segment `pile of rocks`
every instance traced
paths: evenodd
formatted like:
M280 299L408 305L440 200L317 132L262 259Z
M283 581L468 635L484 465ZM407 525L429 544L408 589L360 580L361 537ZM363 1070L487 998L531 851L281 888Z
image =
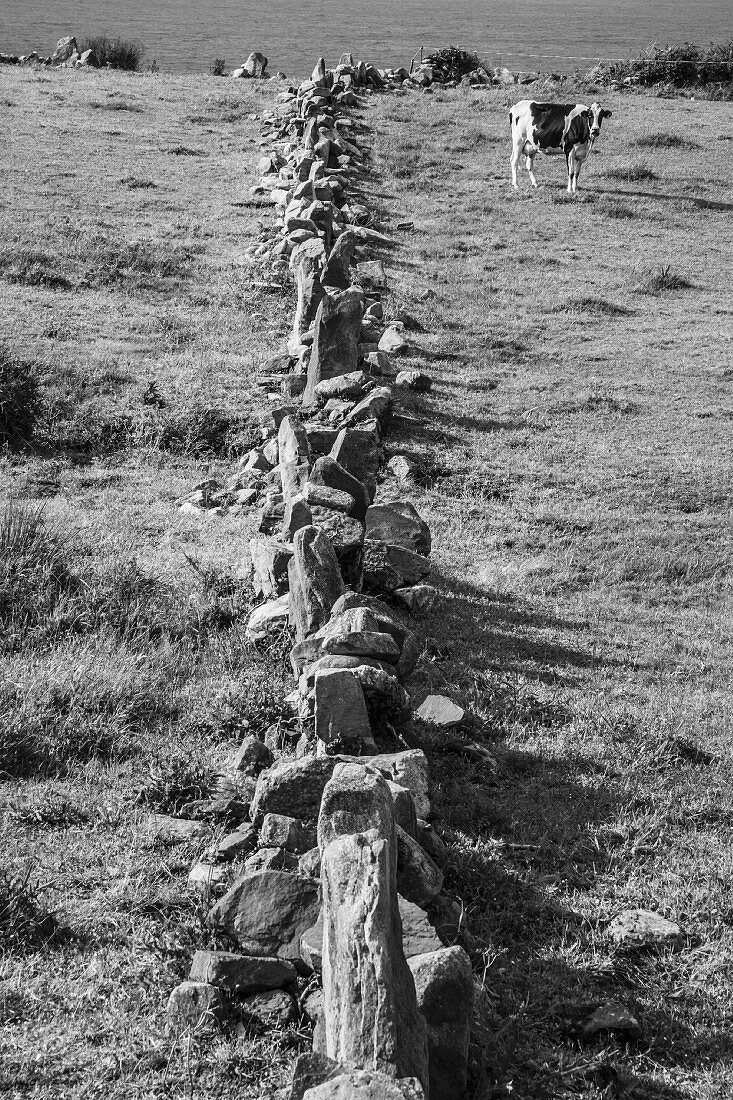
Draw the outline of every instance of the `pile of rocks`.
M77 44L76 38L72 36L67 36L60 39L52 55L48 56L41 56L37 51L33 51L27 55L20 55L0 54L0 63L9 64L36 64L69 68L74 67L76 68L95 64L91 49L81 51Z
M313 1022L313 1053L298 1060L290 1098L365 1097L459 1098L465 1093L474 984L469 957L455 942L462 924L461 908L444 888L442 843L429 823L428 760L412 743L412 702L404 685L421 649L401 607L418 613L437 598L429 583L431 539L428 526L411 503L390 492L376 500L384 454L382 441L397 384L425 389L430 379L416 371L397 372L390 361L409 347L402 321L384 322L381 294L386 278L380 261L355 262L356 247L371 240L348 194L365 160L346 108L358 105L361 69L345 58L334 71L319 61L311 79L281 98L269 120L272 142L257 192L271 195L279 227L277 244L254 259L287 265L298 292L288 351L268 364L265 387L278 381L289 402L274 404L263 427L263 445L250 452L230 486L203 483L184 507L201 511L245 507L244 499L229 504L220 494L235 493L262 500L261 535L249 545L254 590L265 599L250 616L246 633L255 642L286 626L292 634L291 663L298 687L288 699L298 721L264 742L249 736L237 751L225 779L226 796L187 808L192 820L158 818L155 827L173 837L207 819L232 826L191 870L190 885L216 898L207 921L236 951L197 951L188 980L172 992L168 1012L173 1031L222 1022L235 1000L239 1016L262 1025L281 1025L301 1013ZM441 723L445 716L438 700L419 719Z

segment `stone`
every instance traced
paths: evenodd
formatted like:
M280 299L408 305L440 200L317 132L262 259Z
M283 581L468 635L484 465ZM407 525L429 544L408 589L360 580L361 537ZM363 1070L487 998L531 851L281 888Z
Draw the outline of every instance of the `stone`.
M254 847L257 835L256 829L250 824L243 824L235 831L224 836L217 844L215 850L215 859L219 862L230 862L242 857Z
M347 230L340 234L333 245L329 254L322 277L322 281L325 286L347 289L351 284L350 269L356 245L356 238L353 232Z
M378 350L385 352L391 355L405 355L409 350L409 345L404 336L404 326L398 321L387 326L378 343Z
M428 525L410 502L396 500L373 505L368 509L366 517L366 538L395 545L425 556L429 555L431 548L431 537Z
M438 695L428 695L415 712L417 718L431 725L446 729L455 727L461 724L466 718L466 712L446 696Z
M286 815L269 813L264 816L260 831L260 846L265 847L277 847L296 854L301 854L311 849L316 842L316 835L314 830L307 827L295 818Z
M212 985L198 981L184 981L174 988L170 995L167 1005L167 1032L175 1034L186 1032L198 1032L224 1022L227 1013L224 999L219 989Z
M343 633L335 634L323 639L322 646L324 654L330 654L367 657L375 660L396 663L400 656L400 649L391 634L375 631L362 631L353 630Z
M430 816L430 804L428 792L429 776L429 768L427 758L421 749L411 749L396 753L385 753L370 757L368 763L370 768L378 770L384 777L408 789L413 797L418 818L425 820Z
M296 1061L293 1074L293 1078L287 1100L302 1100L307 1091L331 1079L342 1075L343 1067L322 1054L313 1052L299 1055Z
M281 989L252 994L241 999L240 1006L243 1017L249 1022L256 1022L268 1028L284 1028L296 1017L296 1002L291 994Z
M443 886L443 874L417 841L399 826L395 824L395 832L397 843L397 887L401 896L422 907L427 907L441 891Z
M360 755L367 751L376 751L363 691L358 679L348 670L333 669L317 671L315 678L315 730L317 738L327 746L337 746L337 751Z
M269 498L266 502L261 515L261 519L259 528L260 532L267 535L271 535L277 530L281 528L284 517L285 509L285 504L280 493Z
M359 586L361 579L361 549L364 539L364 526L359 520L342 512L314 505L312 512L313 525L326 534L334 547L342 576L343 581L353 586Z
M443 945L435 929L429 920L426 912L421 907L400 897L399 902L399 910L402 928L403 948L405 955L408 960L426 953L440 950Z
M608 926L608 933L613 942L625 948L644 948L654 946L678 946L684 939L680 926L655 912L638 909L624 911L617 915Z
M308 1089L303 1095L303 1100L425 1100L426 1095L419 1081L414 1078L404 1078L398 1079L386 1074L369 1070L352 1070L330 1079L319 1085Z
M257 776L274 762L275 757L271 749L255 736L247 734L232 759L229 766L234 770L248 776Z
M310 465L310 451L307 434L300 420L295 415L286 415L281 421L278 430L278 444L279 460L281 467L290 464L297 466L304 464Z
M313 516L310 508L301 496L296 496L288 501L286 505L282 529L282 539L290 542L298 530L312 525Z
M437 589L430 585L414 585L416 586L395 589L392 594L410 610L413 614L427 612L431 610L435 603L438 595Z
M428 558L407 549L377 540L366 538L364 544L364 587L368 590L373 590L391 593L396 589L423 582L430 572L430 564Z
M399 646L403 645L409 632L400 616L379 598L359 592L347 591L337 600L332 609L331 618L327 627L322 629L328 630L329 625L345 612L363 609L369 612L375 622L379 625L375 628L391 634ZM358 629L365 629L364 622L360 620Z
M420 467L412 460L401 453L390 458L386 465L388 472L394 476L399 481L404 483L416 481L420 475Z
M260 848L245 860L244 868L245 874L253 874L257 872L270 870L281 871L293 871L299 869L299 859L297 855L282 848L272 847Z
M197 892L206 895L221 892L225 889L228 875L225 867L202 861L194 864L189 873L187 881L189 886Z
M71 57L79 52L75 37L71 36L67 36L58 40L56 47L51 56L50 61L51 65L59 65L68 62Z
M321 279L321 272L326 253L323 242L317 237L306 241L294 248L289 261L289 266L294 275L297 292L297 301L289 350L294 350L301 344L303 335L314 323L318 309L325 292Z
M414 801L409 790L401 785L387 779L388 786L392 797L395 825L400 827L410 837L422 842L418 836L418 825Z
M151 827L154 834L158 837L167 841L182 842L197 840L207 835L209 831L207 825L202 822L188 820L160 814L154 814L151 820Z
M294 872L268 870L241 877L210 911L208 921L213 927L226 930L249 955L294 959L299 957L299 947L301 934L315 922L320 909L320 886L312 879Z
M634 1041L640 1039L643 1034L643 1030L637 1019L628 1007L618 1002L608 1002L597 1007L579 1020L572 1029L573 1037L582 1040L590 1040L600 1033L610 1031L621 1034L629 1040Z
M288 568L290 595L290 620L299 641L318 630L328 618L333 605L345 588L335 551L328 536L313 526L307 526L296 532L293 540L294 552Z
M332 427L328 427L316 421L308 422L304 425L307 433L311 450L311 454L322 456L329 454L338 434L338 429Z
M376 480L382 457L382 449L378 439L373 431L363 429L344 427L339 433L332 449L330 457L336 461L354 477L366 485L369 492L370 501L373 500L376 490Z
M414 987L402 948L401 935L389 842L373 831L333 839L323 852L324 907L328 916L324 921L323 974L326 1041L326 1053L337 1060L385 1070L392 1075L414 1073L427 1080L427 1057L425 1024L416 1007Z
M438 865L446 860L448 852L446 845L430 823L421 818L417 818L417 827L416 838L427 853Z
M303 962L312 970L319 975L322 971L323 931L323 915L322 910L316 922L302 934L300 944L300 955Z
M193 800L184 804L181 808L181 813L190 818L217 823L231 824L246 820L249 815L249 804L227 794L220 797Z
M402 649L399 660L396 667L396 672L400 679L404 680L408 678L414 670L422 653L422 646L414 634L410 633L406 636Z
M323 485L318 485L309 480L304 491L304 499L311 508L321 507L332 511L338 511L348 515L355 506L355 498L349 493Z
M251 77L265 77L268 62L268 58L261 53L256 51L250 54L242 67Z
M302 500L304 491L308 481L309 473L309 463L298 463L288 462L282 463L272 473L279 474L285 506L283 510L283 521L287 512L287 504L297 500Z
M252 539L249 544L250 550L252 583L255 594L266 598L283 596L288 589L287 571L289 562L293 552L292 548L277 540Z
M334 458L329 455L317 458L311 470L310 481L315 485L323 485L348 494L354 498L355 503L351 510L353 517L363 522L370 502L370 496L364 483L350 472Z
M358 366L359 337L364 306L364 295L353 287L326 295L320 302L315 321L316 332L308 370L308 381L304 396L306 404L314 400L316 384L333 376L354 372Z
M432 379L426 374L418 370L405 370L398 373L395 380L395 385L400 388L407 389L422 393L431 391L432 385Z
M409 959L409 964L415 983L418 1006L427 1023L429 1060L429 1100L463 1100L466 1095L468 1080L468 1055L474 991L472 968L468 955L461 947L450 947Z
M273 989L278 989L292 984L296 981L297 973L293 964L283 959L243 955L224 951L196 950L192 962L189 977L192 981L203 982L236 994L243 995Z
M371 378L366 372L358 370L349 374L340 375L323 380L316 385L315 390L316 395L323 400L327 400L331 398L361 398L366 387L371 384Z
M261 820L266 813L279 813L297 818L303 822L317 819L324 789L337 763L334 759L309 757L301 760L285 762L277 765L259 778L255 795L251 807L251 816L253 821Z
M394 1076L416 1076L427 1083L427 1048L425 1023L417 1009L412 977L403 952L396 883L396 857L391 797L385 781L364 767L341 764L325 790L318 825L322 864L324 938L323 943L323 980L327 1055L338 1061L387 1072Z
M320 849L316 846L301 855L299 861L299 869L301 873L317 879L320 879Z
M346 418L345 423L347 427L373 419L382 420L387 414L391 404L391 390L385 386L381 386L370 391L355 407Z
M365 666L384 671L393 666L383 665L379 662L369 660L362 657L350 657L338 655L323 655L304 663L301 670L295 670L300 679L299 688L305 693L311 692L315 685L315 676L320 670L339 669L345 669L352 670L362 684L361 671Z
M270 633L279 629L287 624L290 613L290 597L287 592L275 600L269 601L255 608L249 617L245 633L247 638L253 642L260 641L266 639Z
M359 283L367 287L386 288L387 284L387 279L385 270L382 261L378 260L364 261L357 265L357 275Z

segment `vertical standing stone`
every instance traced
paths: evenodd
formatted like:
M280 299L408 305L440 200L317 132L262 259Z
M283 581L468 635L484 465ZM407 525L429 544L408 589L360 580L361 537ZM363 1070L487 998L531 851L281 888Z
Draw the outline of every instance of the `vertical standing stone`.
M344 289L348 288L351 282L350 269L356 245L356 235L351 231L345 231L338 237L331 250L326 263L322 279L323 285Z
M415 981L419 1008L426 1021L428 1030L430 1100L463 1100L467 1087L468 1054L474 990L471 963L465 951L459 947L450 947L410 958L409 965Z
M327 746L332 746L340 752L359 755L378 752L372 734L363 691L358 680L348 669L323 669L315 674L315 730L317 738Z
M358 366L360 331L364 307L364 296L362 292L353 288L332 294L328 294L321 300L316 316L316 332L308 372L308 380L304 396L305 403L313 402L315 398L315 386L323 379L355 371Z
M315 632L328 620L332 606L343 593L345 588L333 545L326 535L313 526L306 526L296 532L293 541L293 556L289 562L288 571L290 595L290 621L295 630L298 641Z
M418 1011L414 983L403 952L396 880L396 851L391 797L386 782L377 774L355 764L338 765L324 791L318 827L322 858L324 939L323 944L323 976L326 1054L337 1061L385 1073L392 1077L416 1076L427 1090L428 1078L426 1024Z
M292 334L288 350L295 356L302 344L302 335L313 325L320 302L325 294L321 281L320 274L326 253L323 242L318 238L311 238L295 248L290 259L290 268L294 275L298 294Z

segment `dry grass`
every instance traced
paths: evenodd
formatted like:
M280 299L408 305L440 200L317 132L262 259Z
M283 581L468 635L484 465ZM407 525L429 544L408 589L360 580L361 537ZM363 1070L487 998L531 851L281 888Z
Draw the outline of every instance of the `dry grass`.
M274 1095L303 1041L296 1028L266 1039L227 1034L212 1042L178 1043L164 1034L166 996L186 974L193 949L206 941L202 906L186 888L186 875L202 844L167 847L149 833L149 812L176 809L182 791L202 792L248 723L266 725L291 680L278 655L259 655L242 637L250 601L235 573L254 522L246 518L203 525L179 514L175 501L206 475L218 476L251 437L261 400L250 375L283 327L277 301L252 287L253 272L242 264L242 250L259 231L257 211L242 205L260 134L247 115L261 111L263 92L240 83L227 97L241 114L235 130L209 109L221 85L212 79L4 70L0 82L12 121L0 167L0 430L3 446L0 515L0 1008L0 1091L14 1097L115 1098L169 1096Z
M407 452L431 473L415 501L430 523L443 603L425 622L427 660L418 667L419 688L449 693L482 717L499 768L495 774L453 757L434 756L435 799L450 846L449 882L465 904L488 999L487 1034L473 1066L476 1097L720 1100L728 1095L733 1057L731 795L731 571L730 340L733 328L723 253L733 201L729 145L714 140L730 123L724 104L611 96L612 117L583 173L578 200L561 202L565 168L557 159L538 162L539 191L511 193L506 112L512 93L456 91L377 101L374 190L382 196L382 223L401 243L386 259L393 292L387 307L409 311L430 330L415 361L435 378L431 396L400 398L413 420L394 418L389 450ZM616 952L604 932L609 918L627 906L653 908L678 921L689 936L683 951L631 958ZM643 1024L644 1039L629 1045L609 1035L582 1047L571 1035L572 1015L584 1004L614 999L631 1006ZM468 128L468 119L485 136L457 159L445 139ZM400 148L421 134L406 177L400 171ZM634 289L648 271L665 281L652 295ZM649 143L643 136L656 132L685 136L685 143ZM641 143L647 159L629 164L629 147ZM695 292L665 290L682 274Z

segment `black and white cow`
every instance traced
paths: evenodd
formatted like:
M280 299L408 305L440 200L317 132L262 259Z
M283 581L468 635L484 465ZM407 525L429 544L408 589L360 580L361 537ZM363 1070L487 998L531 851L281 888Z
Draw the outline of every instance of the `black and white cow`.
M600 132L603 119L611 116L612 112L603 108L595 101L589 108L583 104L555 104L524 100L510 108L510 121L513 145L511 158L512 180L514 188L518 190L517 169L521 156L525 156L525 164L533 186L538 187L533 170L534 158L539 151L547 155L565 154L568 176L567 193L576 193L581 168Z

